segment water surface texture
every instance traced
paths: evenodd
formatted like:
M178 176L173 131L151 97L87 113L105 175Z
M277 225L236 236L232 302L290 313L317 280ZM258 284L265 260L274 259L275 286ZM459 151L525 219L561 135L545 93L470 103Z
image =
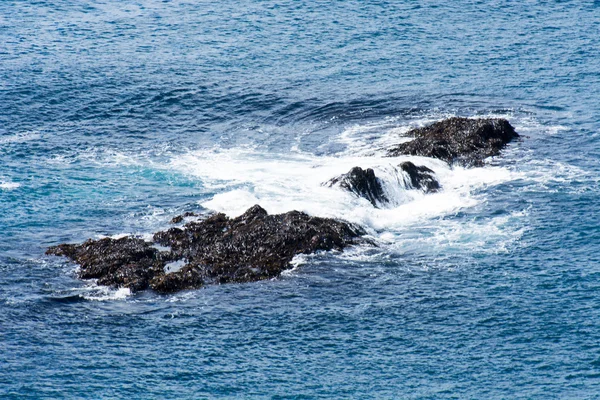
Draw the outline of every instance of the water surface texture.
M544 398L597 398L600 394L600 5L599 1L285 1L195 2L173 1L6 1L0 1L0 397L5 398ZM257 202L272 214L296 209L320 216L342 218L363 225L379 246L296 258L295 268L274 281L216 286L169 295L111 289L75 279L76 265L43 253L49 245L131 233L145 237L169 226L170 218L188 210L207 215L218 210L234 217ZM416 157L384 158L381 148L400 141L407 130L450 116L506 117L523 137L479 169L450 168L440 161ZM431 196L388 184L393 205L375 211L368 202L319 184L355 166L372 167L394 182L390 165L408 159L436 170L444 190Z

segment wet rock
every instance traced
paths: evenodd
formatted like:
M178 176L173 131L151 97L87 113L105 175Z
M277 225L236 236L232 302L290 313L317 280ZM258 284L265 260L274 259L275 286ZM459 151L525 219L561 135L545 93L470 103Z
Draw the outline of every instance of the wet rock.
M486 119L476 119L457 117L453 117L425 127L411 130L406 135L415 137L412 141L403 143L388 150L388 156L413 155L437 158L452 164L457 164L467 166L481 166L485 158L497 155L504 146L512 140L519 136L507 120L490 118Z
M195 289L200 288L203 284L202 273L199 267L190 265L186 265L178 271L164 274L160 274L154 277L150 282L150 288L161 293L170 293L182 290Z
M270 215L257 204L237 218L230 219L223 214L216 214L202 221L189 222L181 228L174 228L154 234L154 243L131 237L112 239L89 240L81 244L63 244L49 248L47 253L67 257L81 265L78 274L81 279L98 279L99 284L117 287L126 287L134 291L150 288L163 293L196 288L208 283L248 282L276 277L284 270L290 268L290 262L296 254L309 254L321 250L341 250L350 245L357 243L365 232L360 228L342 221L326 218L312 217L304 213L293 211L284 214ZM186 259L186 265L178 271L165 273L167 263ZM155 248L156 244L169 247L171 251L160 251Z
M183 222L184 219L188 217L195 217L199 216L195 213L193 212L186 212L183 214L172 218L171 223L174 224L180 223Z
M325 185L331 187L338 186L353 193L359 197L369 200L373 206L377 207L383 203L387 203L388 199L385 194L380 180L376 177L373 169L369 168L365 170L359 167L354 167L347 173L334 178L327 182Z
M98 284L130 288L134 291L146 289L149 281L155 274L155 270L160 269L160 264L157 250L149 243L141 239L130 237L126 237L118 239L106 238L98 240L89 240L80 245L64 244L49 248L46 254L52 254L60 256L66 256L80 265L78 276L82 279L98 279Z
M435 172L432 170L424 166L417 166L411 162L403 162L397 166L409 175L411 186L416 189L420 189L427 193L439 191L440 185L435 176Z
M161 245L171 247L173 253L178 259L185 258L203 271L203 278L208 281L221 283L228 282L244 282L271 278L277 276L284 270L290 267L289 263L296 254L309 254L321 250L341 250L347 246L355 243L355 239L364 233L361 229L344 222L331 219L314 217L295 211L277 215L270 215L257 204L237 218L231 219L222 214L217 214L203 221L187 223L183 229L175 228L154 235L154 240Z

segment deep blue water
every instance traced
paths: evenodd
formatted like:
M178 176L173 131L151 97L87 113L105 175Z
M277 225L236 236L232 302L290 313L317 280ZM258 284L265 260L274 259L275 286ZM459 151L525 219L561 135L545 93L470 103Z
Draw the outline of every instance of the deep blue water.
M600 398L600 3L596 1L440 1L404 2L245 1L228 3L167 1L9 1L0 1L0 398L12 398ZM316 215L340 217L363 224L380 245L302 258L294 270L273 281L216 286L165 296L145 292L132 295L75 279L75 265L43 254L49 245L119 234L146 235L169 226L168 220L184 211L237 213L257 201L271 213L299 209ZM453 115L500 116L509 119L523 137L479 170L450 169L431 160L419 160L437 169L444 191L428 196L398 192L396 208L379 211L316 184L359 163L386 164L377 151L409 128Z

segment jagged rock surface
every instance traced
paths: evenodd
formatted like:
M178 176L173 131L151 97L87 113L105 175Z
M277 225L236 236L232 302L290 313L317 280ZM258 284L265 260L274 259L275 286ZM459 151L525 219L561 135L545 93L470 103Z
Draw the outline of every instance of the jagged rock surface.
M439 191L440 185L435 176L435 172L432 170L424 166L417 166L411 162L403 162L397 166L410 176L410 183L413 188L422 190L427 193Z
M154 234L154 243L133 237L114 239L89 240L81 244L63 244L49 248L47 253L67 257L81 265L78 274L81 279L98 279L98 284L116 287L125 287L135 291L151 288L159 292L168 292L196 288L209 283L244 282L261 280L278 276L284 270L290 268L290 262L296 254L309 254L321 250L342 249L357 242L365 232L360 228L341 221L324 218L312 217L302 212L294 211L277 215L270 215L257 204L237 218L230 219L223 214L216 214L204 220L185 224L183 228L174 228ZM176 272L165 273L165 267L168 263L185 259L185 265ZM155 244L171 247L169 251L158 251Z
M376 207L380 204L388 202L388 198L385 194L380 180L376 177L373 169L369 168L365 170L359 167L354 167L348 172L332 179L325 184L330 187L335 186L339 186L353 193L359 197L365 198L370 201L372 205Z
M452 164L454 163L467 166L477 166L482 165L485 158L497 155L504 146L512 140L519 136L507 120L491 118L487 119L475 119L459 117L453 117L422 128L414 129L406 134L415 138L409 142L403 143L388 150L388 156L413 155L437 158Z

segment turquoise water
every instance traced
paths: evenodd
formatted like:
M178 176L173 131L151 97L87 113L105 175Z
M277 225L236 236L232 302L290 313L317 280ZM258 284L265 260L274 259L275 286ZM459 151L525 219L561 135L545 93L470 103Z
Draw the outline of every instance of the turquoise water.
M131 3L54 1L2 1L0 9L0 398L596 398L600 396L600 45L600 3L596 1L457 2L240 2L225 5L205 2L146 1ZM238 213L257 202L271 213L298 209L314 215L343 218L364 225L379 246L298 258L292 271L273 281L216 286L164 296L106 288L75 279L76 265L43 254L48 245L123 234L147 235L169 226L170 218L185 211ZM320 183L357 165L376 168L384 176L391 161L380 156L381 147L398 141L404 131L452 115L506 117L523 137L481 169L451 169L434 160L409 158L435 169L444 190L431 196L396 189L392 208L378 210Z

